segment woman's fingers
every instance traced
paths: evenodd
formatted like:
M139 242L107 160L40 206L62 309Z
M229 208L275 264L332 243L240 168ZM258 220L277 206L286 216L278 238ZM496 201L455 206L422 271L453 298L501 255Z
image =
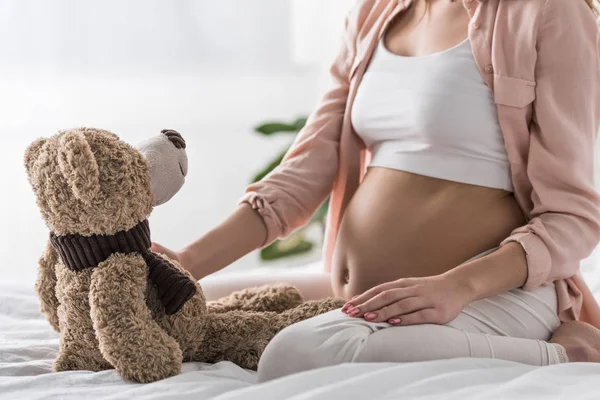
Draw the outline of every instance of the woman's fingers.
M409 298L404 298L380 309L365 313L364 316L365 320L372 322L383 322L388 321L393 318L403 318L404 315L408 315L432 306L425 297L407 297Z
M342 307L342 312L346 312L350 309L358 306L387 290L394 289L411 286L413 283L413 279L400 279L400 280L389 282L376 286L360 295L354 297Z
M417 291L415 287L410 287L406 288L401 288L385 290L361 304L358 304L354 307L348 309L347 314L353 317L365 317L365 315L380 310L401 300L415 296Z
M393 282L388 282L381 285L376 286L368 290L362 294L354 297L342 307L342 312L349 314L347 315L351 315L349 312L350 310L355 311L353 316L357 314L355 310L356 306L363 303L368 300L376 296L385 290L393 288Z
M415 312L403 315L400 315L392 317L387 320L390 324L400 326L409 325L432 324L441 324L440 319L439 313L433 308L426 308Z
M153 242L150 250L156 253L165 255L171 259L179 262L179 256L176 252L169 249L157 243Z
M374 287L360 295L354 297L342 307L342 312L346 312L355 307L376 296L382 292L386 290L394 288L394 282L388 282Z

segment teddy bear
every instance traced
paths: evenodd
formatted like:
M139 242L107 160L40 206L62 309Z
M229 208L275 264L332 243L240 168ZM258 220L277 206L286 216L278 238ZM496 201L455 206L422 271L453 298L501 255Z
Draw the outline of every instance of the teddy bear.
M39 262L36 288L42 311L60 337L59 352L53 366L54 371L75 370L97 371L114 368L124 378L139 382L151 382L179 374L184 361L214 362L230 361L248 369L256 369L263 350L276 333L291 324L342 307L344 300L332 298L305 302L295 287L283 284L246 289L214 302L207 302L197 281L176 261L152 252L148 218L154 207L167 201L183 186L187 172L186 142L177 131L165 130L134 148L110 131L91 128L78 128L59 132L50 138L36 140L25 151L25 167L43 219L50 231L48 244Z

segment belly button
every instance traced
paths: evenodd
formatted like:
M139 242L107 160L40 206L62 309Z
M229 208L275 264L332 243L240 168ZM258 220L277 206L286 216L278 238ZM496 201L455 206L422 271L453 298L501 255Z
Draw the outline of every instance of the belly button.
M344 284L348 284L349 282L350 277L349 273L349 269L345 267L342 278Z

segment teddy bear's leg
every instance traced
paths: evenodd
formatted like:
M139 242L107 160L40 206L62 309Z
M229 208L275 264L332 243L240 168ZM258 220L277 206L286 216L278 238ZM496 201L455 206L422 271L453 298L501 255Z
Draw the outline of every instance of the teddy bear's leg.
M104 358L100 352L90 316L89 297L89 292L92 270L88 269L78 272L68 270L60 261L56 266L57 289L56 293L59 303L58 310L60 334L59 354L53 366L54 371L77 370L85 370L98 371L113 368Z
M303 300L301 294L297 288L291 285L285 284L276 284L250 288L235 292L230 295L215 301L208 303L208 308L210 312L219 313L237 310L246 311L265 311L282 312L302 304Z
M198 352L194 357L194 360L205 362L231 361L244 368L256 370L259 359L270 340L280 331L291 324L325 313L343 306L344 300L331 298L322 300L308 301L294 308L281 313L273 312L258 312L232 311L221 313L210 314L205 332L203 343Z
M214 363L222 361L230 361L244 368L256 370L260 356L268 343L276 333L271 324L278 314L273 312L258 313L258 312L232 311L224 313L209 314L202 346L193 358L196 361Z
M182 352L177 342L162 329L153 318L151 312L146 303L148 266L139 254L114 254L94 269L90 291L91 314L95 330L100 343L101 352L124 378L140 382L151 382L179 374L182 363Z
M55 268L59 260L58 254L49 240L47 246L38 263L38 276L35 288L37 294L40 301L40 307L53 329L58 332L59 328L58 308L59 304L56 294L56 282L57 280Z

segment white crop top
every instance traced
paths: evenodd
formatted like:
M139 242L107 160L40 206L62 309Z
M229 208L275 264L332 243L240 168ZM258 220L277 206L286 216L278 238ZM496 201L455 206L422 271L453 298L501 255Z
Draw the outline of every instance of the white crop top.
M442 179L512 191L510 167L492 95L476 65L469 39L447 50L422 57L405 57L394 54L386 48L382 39L377 47L357 92L351 113L353 127L373 154L370 166L386 167Z

